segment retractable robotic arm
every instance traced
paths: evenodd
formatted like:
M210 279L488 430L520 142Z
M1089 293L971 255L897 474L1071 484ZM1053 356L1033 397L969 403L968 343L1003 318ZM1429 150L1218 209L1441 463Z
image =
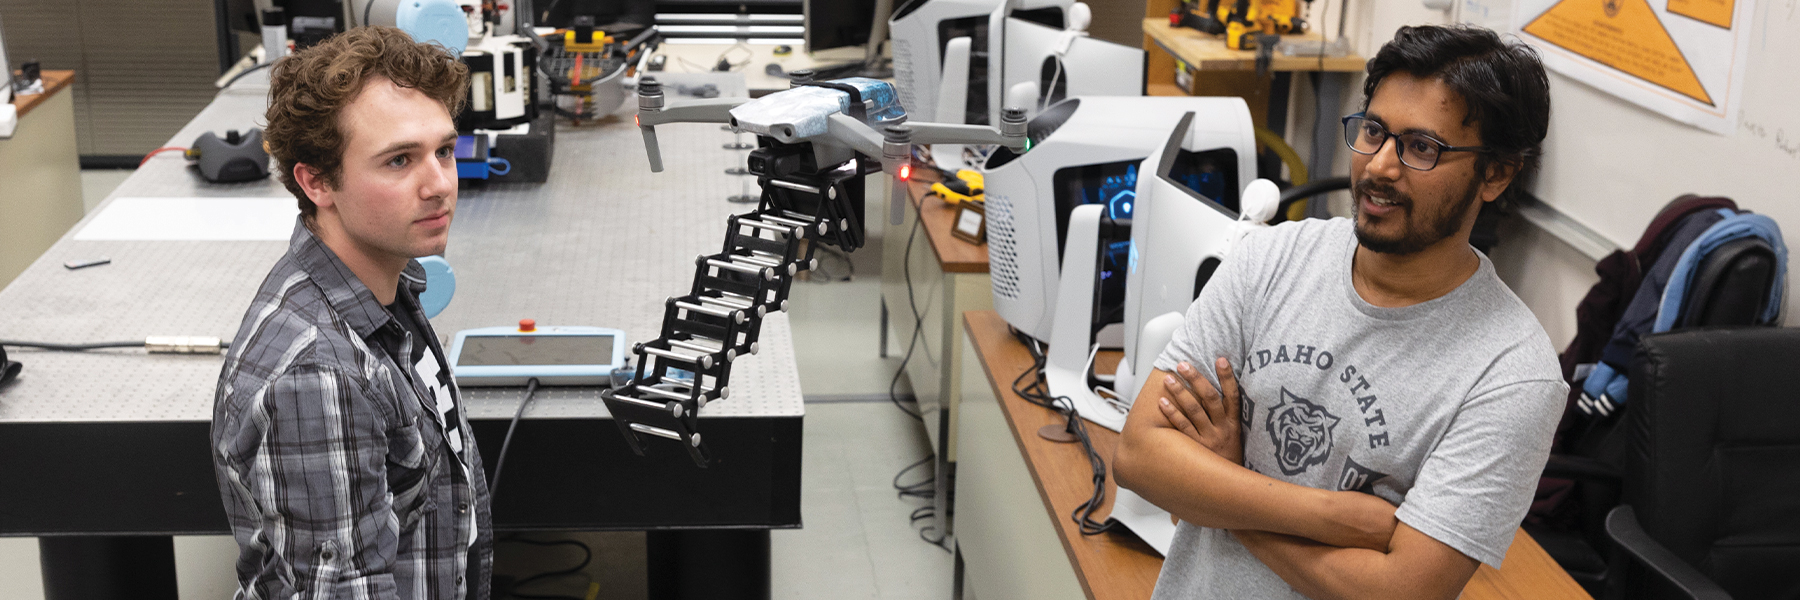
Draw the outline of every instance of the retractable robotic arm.
M901 222L913 143L1002 144L1022 153L1027 148L1025 111L1009 105L998 130L984 126L908 122L890 83L860 78L821 82L799 81L793 88L758 99L732 98L669 102L659 83L646 77L638 86L638 119L653 172L663 171L655 126L676 122L723 123L758 135L758 148L750 153L747 166L761 187L761 201L754 211L729 217L723 251L698 257L693 285L687 294L667 299L660 337L634 346L638 366L633 381L602 394L608 408L631 448L641 456L651 436L681 442L698 466L706 467L711 458L698 430L698 411L709 402L728 398L731 365L737 358L757 352L761 320L771 310L785 311L792 277L818 265L812 254L818 243L853 251L864 245L863 177L880 170L894 176L890 222Z

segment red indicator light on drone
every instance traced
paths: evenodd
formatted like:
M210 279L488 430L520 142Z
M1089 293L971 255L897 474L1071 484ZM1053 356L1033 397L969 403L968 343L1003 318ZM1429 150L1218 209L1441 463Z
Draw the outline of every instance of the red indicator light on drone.
M634 115L634 124L641 127L641 115Z
M901 165L898 172L900 180L909 180L912 169L911 164Z

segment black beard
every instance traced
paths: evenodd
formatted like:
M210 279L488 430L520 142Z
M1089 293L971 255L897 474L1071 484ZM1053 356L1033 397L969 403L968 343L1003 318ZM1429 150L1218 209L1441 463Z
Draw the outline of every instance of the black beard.
M1470 184L1465 191L1462 201L1446 205L1443 210L1432 216L1424 231L1414 229L1411 220L1414 203L1410 195L1402 194L1390 186L1377 184L1369 179L1358 180L1353 187L1353 208L1356 214L1354 231L1360 245L1374 252L1395 255L1408 255L1417 253L1457 233L1469 208L1477 199L1480 187L1479 179L1471 178ZM1397 238L1379 238L1368 232L1360 224L1361 198L1373 191L1381 191L1388 199L1400 202L1402 209L1403 232Z

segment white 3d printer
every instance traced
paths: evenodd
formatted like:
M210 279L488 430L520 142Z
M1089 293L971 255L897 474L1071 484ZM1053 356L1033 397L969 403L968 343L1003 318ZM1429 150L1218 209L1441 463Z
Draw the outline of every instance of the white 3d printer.
M1069 0L921 0L901 6L890 20L895 72L902 103L911 114L948 123L997 124L1002 96L1023 83L1030 83L1039 99L1030 106L1032 111L1066 97L1101 95L1121 96L1139 94L1143 87L1143 50L1086 37L1091 14L1086 4ZM945 146L932 149L941 167L962 168L961 146ZM1016 15L1026 14L1063 26L1057 29Z
M1137 178L1129 234L1121 235L1118 226L1106 226L1120 202L1079 205L1070 210L1044 377L1053 396L1066 397L1083 418L1116 431L1122 430L1127 414L1154 361L1184 321L1184 315L1238 239L1273 216L1281 195L1272 182L1254 179L1233 197L1216 160L1234 154L1247 164L1250 153L1219 144L1248 144L1250 121L1242 99L1182 99L1181 101L1212 100L1211 112L1187 111L1167 133L1163 144L1141 161L1142 175ZM1169 514L1127 489L1118 488L1112 515L1165 555L1175 532ZM1123 287L1122 329L1125 355L1111 378L1092 373L1094 352L1110 342L1095 335L1115 306L1106 286ZM1119 244L1124 244L1124 273L1118 273ZM1001 304L996 283L996 309Z
M990 261L996 310L1009 324L1036 339L1050 342L1072 213L1081 205L1104 205L1104 219L1129 220L1141 209L1140 191L1159 165L1145 159L1160 155L1174 127L1188 111L1196 114L1169 166L1174 178L1192 186L1235 215L1241 190L1254 178L1254 135L1247 105L1237 98L1133 97L1081 97L1054 104L1032 119L1027 130L1032 149L1022 155L1002 150L990 157L985 166ZM1123 268L1128 260L1129 240L1114 240L1103 254L1120 268L1101 270L1101 311L1122 310L1127 285ZM1113 348L1122 343L1117 334L1111 334ZM1080 343L1084 357L1089 343Z

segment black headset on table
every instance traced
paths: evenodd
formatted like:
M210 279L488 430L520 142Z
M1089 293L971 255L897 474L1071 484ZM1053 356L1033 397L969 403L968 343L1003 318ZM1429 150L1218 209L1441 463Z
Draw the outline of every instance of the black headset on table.
M17 376L22 368L21 363L15 362L8 360L4 347L0 347L0 386L3 386Z

